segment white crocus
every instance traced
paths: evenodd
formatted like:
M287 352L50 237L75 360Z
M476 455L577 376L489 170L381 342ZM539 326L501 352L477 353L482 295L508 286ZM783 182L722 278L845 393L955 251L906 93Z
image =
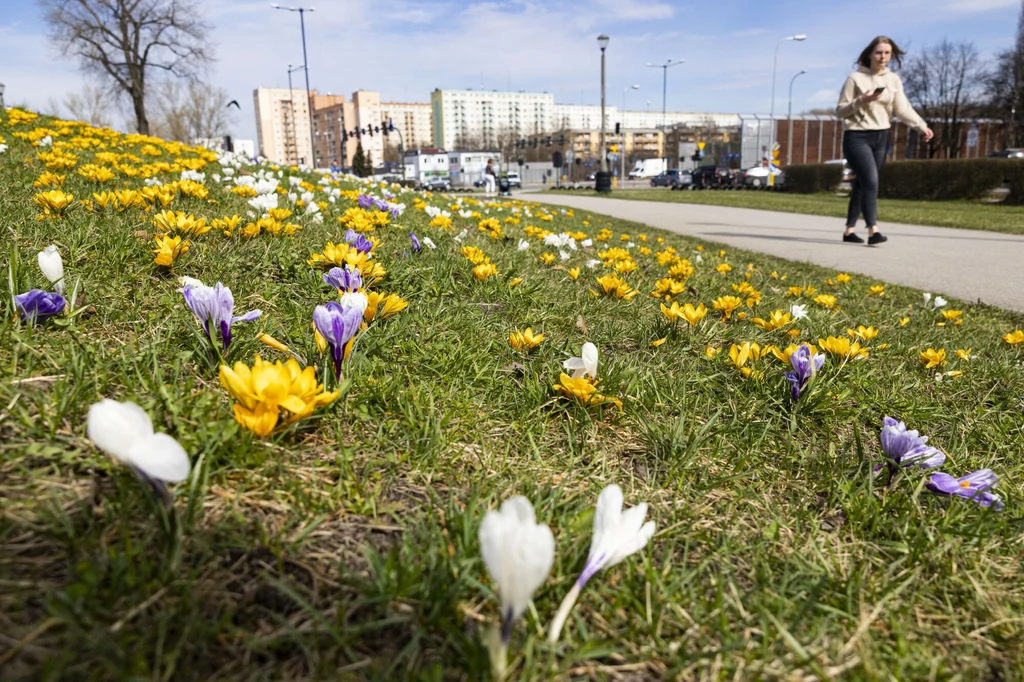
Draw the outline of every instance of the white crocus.
M947 305L947 300L942 297L937 295L934 299L933 304L933 310L938 310L938 309Z
M570 259L571 255L568 251L564 250L560 250L559 253L560 259L564 261Z
M339 303L344 310L355 308L359 309L361 315L364 313L368 306L368 298L366 294L361 292L347 292L340 297Z
M530 249L530 243L524 239L520 239L517 246L518 251L524 251Z
M932 295L928 292L924 292L922 295L923 299L923 304L927 307L930 303Z
M584 247L585 248L591 247L593 244L593 240L589 238L587 238L580 242L580 246Z
M87 435L96 447L125 464L156 490L165 501L169 501L164 483L182 481L188 477L190 470L188 455L174 438L164 433L155 433L149 415L139 406L132 402L119 402L109 399L104 399L90 407L87 419Z
M804 318L808 316L806 304L793 304L790 309L790 313L794 320L798 320Z
M423 246L425 246L431 249L437 249L436 244L428 237L423 237L421 241Z
M590 269L594 269L602 263L602 261L598 259L591 259L586 261L585 265Z
M38 264L45 277L54 285L54 290L59 294L63 294L64 290L64 269L62 259L57 249L56 245L49 245L42 251L38 253Z
M568 359L563 362L563 367L567 370L573 370L572 379L588 376L592 379L596 380L599 355L597 347L592 342L585 342L582 347L581 357L573 357Z
M522 616L533 594L546 579L552 567L554 556L554 538L548 526L537 523L533 506L528 499L522 496L516 496L504 501L498 510L487 511L479 530L481 553L485 566L497 585L501 602L502 624L502 641L507 643L515 620Z
M655 521L646 521L647 503L641 503L623 512L623 494L619 485L611 484L600 493L595 510L593 540L586 564L580 576L561 604L549 628L549 643L557 642L562 628L583 587L590 578L603 569L612 567L645 547L653 536L656 528Z

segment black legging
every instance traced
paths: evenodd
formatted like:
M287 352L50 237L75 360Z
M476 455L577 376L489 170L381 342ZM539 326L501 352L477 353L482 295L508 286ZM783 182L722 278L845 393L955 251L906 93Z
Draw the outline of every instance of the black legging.
M879 178L879 172L884 162L888 144L889 129L882 130L849 130L844 133L843 142L843 151L848 165L856 176L852 184L846 226L850 228L855 227L859 217L863 214L867 227L877 226L877 205Z

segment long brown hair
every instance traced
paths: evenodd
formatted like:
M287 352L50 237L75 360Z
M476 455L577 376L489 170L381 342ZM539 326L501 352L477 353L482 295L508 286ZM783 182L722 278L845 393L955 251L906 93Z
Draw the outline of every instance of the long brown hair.
M900 49L892 39L886 36L876 36L861 53L857 61L858 66L871 67L871 56L877 46L882 43L886 43L890 45L892 49L892 56L891 61L895 61L898 68L902 68L902 58L907 53Z

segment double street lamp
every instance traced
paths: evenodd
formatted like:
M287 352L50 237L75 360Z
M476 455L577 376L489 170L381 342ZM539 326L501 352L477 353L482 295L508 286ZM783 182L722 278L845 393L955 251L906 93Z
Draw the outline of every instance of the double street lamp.
M636 90L640 88L640 84L634 84L623 89L622 108L620 112L620 133L619 137L620 171L620 182L625 182L625 142L626 128L624 114L626 107L626 93L630 90Z
M772 85L772 95L770 107L769 134L769 144L768 148L769 162L769 169L770 171L771 162L774 157L775 133L775 125L774 114L776 83L778 53L782 43L789 41L803 41L808 37L804 34L798 34L781 38L776 46L774 55ZM769 171L769 182L772 175Z
M304 24L304 13L316 11L314 7L298 7L282 6L272 2L271 7L277 10L281 10L299 13L303 50L303 55L304 61L303 68L305 72L305 82L307 98L307 110L309 130L310 150L314 157L312 160L314 167L316 164L315 153L313 146L313 131L312 108L308 71L308 62Z
M663 128L667 126L666 102L667 90L667 72L668 68L685 63L685 59L674 60L670 59L663 64L656 64L648 62L645 66L652 68L663 68L663 117L662 124Z

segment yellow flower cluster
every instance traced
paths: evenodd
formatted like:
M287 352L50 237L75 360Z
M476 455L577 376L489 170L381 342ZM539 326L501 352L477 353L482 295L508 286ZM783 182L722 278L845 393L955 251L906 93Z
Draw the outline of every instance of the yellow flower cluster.
M597 392L597 382L587 377L573 378L561 372L559 384L552 385L553 390L578 401L585 406L589 406L610 403L615 405L622 411L622 403L619 399L603 395Z
M318 408L329 404L338 398L339 392L326 392L323 385L317 383L314 367L302 368L294 358L284 362L268 363L257 354L252 368L239 361L232 368L222 364L219 371L220 383L237 402L233 407L235 419L243 427L262 437L268 436L279 423L282 409L291 414L281 425L285 426L310 415Z
M596 282L600 285L601 289L600 291L591 290L591 294L595 296L607 296L622 300L630 300L640 292L634 289L623 280L616 273L609 273L601 277L596 278Z
M509 336L509 343L514 349L519 351L533 349L540 345L544 338L544 333L534 334L531 327L527 327L524 331L513 331Z

